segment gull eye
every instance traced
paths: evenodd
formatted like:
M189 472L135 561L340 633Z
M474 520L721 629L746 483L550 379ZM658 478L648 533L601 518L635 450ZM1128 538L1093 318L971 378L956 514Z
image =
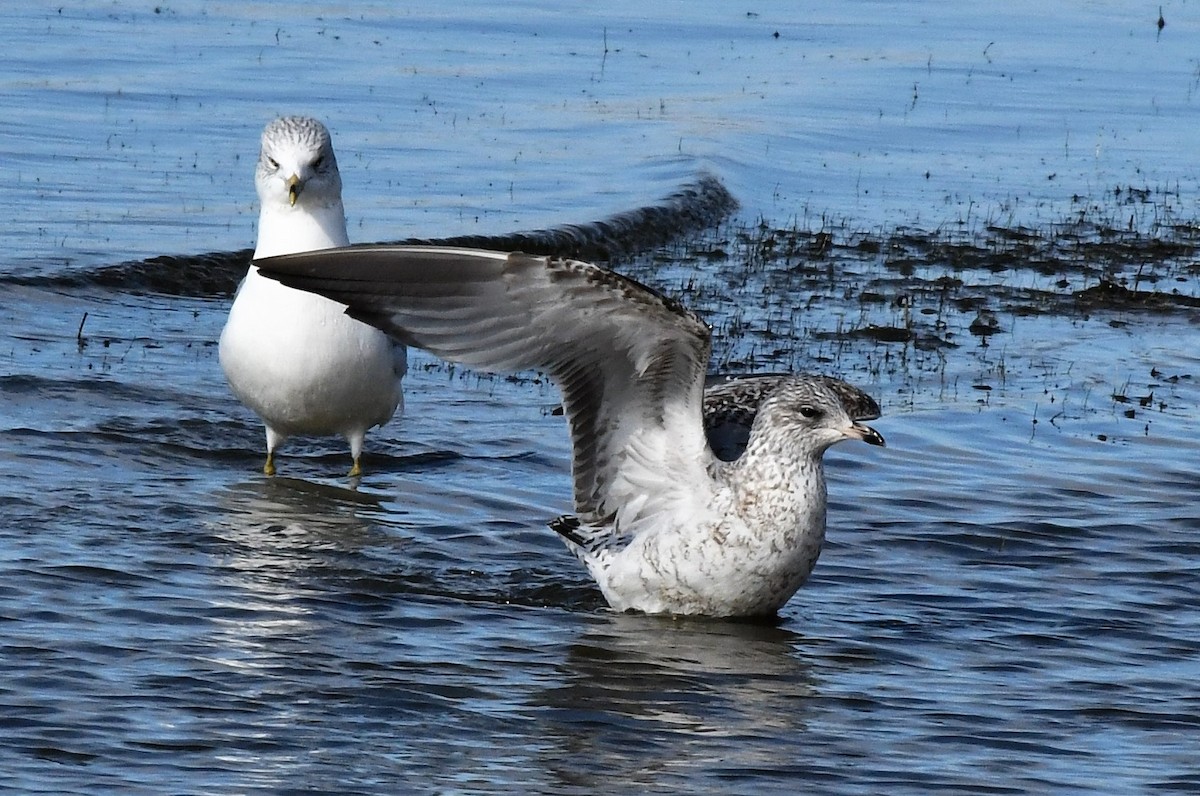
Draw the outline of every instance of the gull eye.
M817 408L811 405L806 404L799 407L799 412L801 416L808 419L812 419L817 417L822 413Z
M313 165L313 169L319 170L323 167L325 160L324 156L320 156L314 160Z
M267 156L266 160L269 166L274 170L279 170L279 163L273 158Z

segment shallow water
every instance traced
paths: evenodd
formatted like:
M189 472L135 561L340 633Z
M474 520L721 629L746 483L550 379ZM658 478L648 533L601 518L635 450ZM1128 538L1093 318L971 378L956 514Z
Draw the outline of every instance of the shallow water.
M994 252L993 224L1052 239L1078 214L1152 241L1195 226L1196 9L1164 3L1161 34L1154 10L1104 3L977 10L947 3L853 3L796 16L791 6L609 4L571 12L534 3L393 7L248 4L74 5L9 13L0 25L4 260L0 268L0 634L0 789L16 793L774 792L889 793L1194 792L1200 788L1200 591L1194 573L1200 550L1200 350L1194 306L1087 305L1076 297L1106 279L1197 299L1195 252L1167 255L1150 245L1113 265L1114 240L1051 261L966 259L961 248L911 245L912 228ZM198 288L169 295L58 279L149 256L237 250L253 243L252 165L261 126L278 112L313 112L332 126L355 240L499 233L593 220L659 199L707 170L725 182L743 205L738 217L703 237L615 264L697 307L716 328L715 365L732 370L808 369L841 374L880 398L887 450L845 445L830 452L830 539L812 578L771 626L611 615L584 572L543 523L569 509L568 445L549 385L451 370L418 353L406 385L407 415L369 437L365 479L354 489L343 444L332 439L290 442L275 479L261 477L262 429L226 390L214 349L229 299ZM793 224L831 234L834 246L781 251ZM990 335L970 331L982 308L997 316Z

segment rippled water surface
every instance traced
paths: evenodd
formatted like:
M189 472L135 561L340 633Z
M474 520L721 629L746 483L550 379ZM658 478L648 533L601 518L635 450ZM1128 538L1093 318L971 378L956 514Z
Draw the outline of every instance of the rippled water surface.
M1200 420L1195 122L1200 88L1197 8L1174 1L1155 8L1119 3L757 5L608 3L581 9L534 1L500 4L71 3L9 11L0 23L0 240L0 778L10 793L1191 793L1200 790ZM173 273L173 290L148 289L124 262L250 247L257 209L251 175L262 124L288 111L321 116L334 132L354 241L493 234L591 221L653 201L709 172L742 203L735 218L703 235L613 264L699 309L715 328L714 367L732 370L814 370L839 374L880 398L887 450L845 445L830 452L830 539L813 575L772 626L614 615L545 522L569 509L568 445L554 390L537 379L484 377L414 354L405 415L369 437L361 484L342 477L350 462L340 440L292 440L273 479L262 477L262 429L226 389L214 348L230 300ZM126 283L88 281L112 266Z

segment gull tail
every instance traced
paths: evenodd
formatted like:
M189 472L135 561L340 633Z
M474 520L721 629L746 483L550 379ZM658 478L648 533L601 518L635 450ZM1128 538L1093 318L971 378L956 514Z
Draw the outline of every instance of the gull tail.
M582 530L583 524L577 516L571 515L561 515L548 523L550 529L559 534L570 547L588 549L590 540L594 541L592 534Z
M610 525L587 525L579 517L572 515L563 515L547 523L551 529L560 535L571 551L582 561L587 563L588 559L601 558L611 552L610 547L616 535Z

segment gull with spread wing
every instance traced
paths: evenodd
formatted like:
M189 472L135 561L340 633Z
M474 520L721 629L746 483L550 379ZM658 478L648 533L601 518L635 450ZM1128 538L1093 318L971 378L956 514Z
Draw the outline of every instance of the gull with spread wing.
M727 416L735 426L751 417L749 432L724 462L709 445L704 418L705 373L711 346L709 327L683 306L626 277L584 262L478 250L412 246L358 246L258 260L262 274L295 288L314 291L348 306L350 315L384 330L396 340L468 366L497 371L538 370L549 374L561 389L573 445L574 513L550 524L588 568L612 608L653 613L747 616L774 614L808 578L822 547L826 524L826 487L822 459L828 447L847 438L883 446L883 436L857 419L878 416L878 406L862 392L839 380L818 376L778 376L725 386Z

